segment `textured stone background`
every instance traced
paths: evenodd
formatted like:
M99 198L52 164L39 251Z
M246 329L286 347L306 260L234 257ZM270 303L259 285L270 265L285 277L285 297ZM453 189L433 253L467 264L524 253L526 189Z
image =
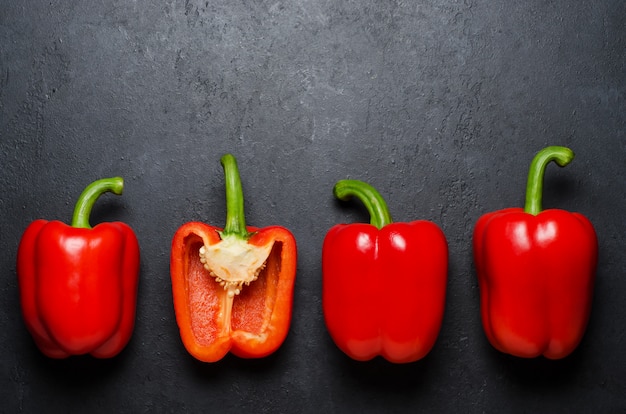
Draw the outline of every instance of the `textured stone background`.
M3 412L275 412L613 412L626 407L626 312L625 199L626 119L626 2L617 0L587 2L478 0L426 1L145 1L4 1L0 1L0 249L0 399ZM578 154L567 168L548 167L543 205L582 212L594 222L601 244L593 312L586 336L576 352L562 361L514 359L498 353L486 341L479 321L479 296L471 254L471 233L476 219L485 212L523 204L527 169L533 155L546 145L567 145ZM335 223L367 220L364 208L332 200L332 185L342 178L360 178L380 189L396 222L427 218L442 226L450 245L450 266L446 312L440 336L432 352L421 362L397 366L378 360L358 364L339 353L326 333L321 308L321 244L326 231ZM281 224L293 230L300 247L292 329L281 350L266 359L250 361L229 357L213 365L198 363L185 352L179 338L172 305L168 266L171 237L180 224L194 219L223 226L225 215L220 156L229 151L238 158L245 192L247 221L253 225ZM70 220L75 199L89 181L116 174L126 178L123 197L106 196L96 205L92 222L122 220L134 227L143 249L135 335L123 353L109 362L80 357L61 361L48 360L37 351L21 320L15 272L15 254L22 232L34 218Z

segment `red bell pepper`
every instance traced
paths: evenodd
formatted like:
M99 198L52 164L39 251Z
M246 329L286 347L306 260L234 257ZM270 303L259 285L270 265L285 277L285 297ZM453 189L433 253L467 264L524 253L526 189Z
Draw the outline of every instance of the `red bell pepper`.
M322 270L323 274L322 300L325 322L330 335L337 346L351 358L361 361L369 360L379 355L393 363L406 363L419 360L429 353L435 342L443 320L447 279L448 251L446 238L440 228L432 222L423 220L406 223L392 223L386 203L377 191L368 184L355 180L341 180L334 186L334 195L342 201L354 196L361 200L369 212L371 223L339 224L329 230L323 244Z
M573 160L574 153L566 147L547 147L537 154L531 164L528 178L525 207L505 209L483 215L476 223L473 240L474 256L480 291L482 324L488 340L498 350L515 356L532 358L542 355L550 359L564 358L577 347L584 333L590 314L598 252L597 237L591 222L581 214L556 209L542 210L542 187L546 165L552 161L563 167Z
M130 226L120 222L102 223L90 228L89 215L95 202L102 193L111 192L120 195L123 189L123 179L118 177L95 181L89 185L80 196L75 208L71 226L58 221L36 220L28 226L20 242L17 257L17 272L22 311L25 323L40 350L50 358L63 358L73 355L90 354L99 358L108 358L117 355L129 341L134 327L135 312L139 270L139 244Z
M200 361L211 362L220 361L229 351L242 358L258 358L266 356L277 350L286 338L291 320L291 309L296 272L297 252L295 238L287 229L277 226L261 228L245 226L243 193L236 161L232 155L226 153L221 160L225 175L227 210L226 224L224 230L198 222L187 222L177 230L173 238L170 265L174 308L182 342L189 353Z

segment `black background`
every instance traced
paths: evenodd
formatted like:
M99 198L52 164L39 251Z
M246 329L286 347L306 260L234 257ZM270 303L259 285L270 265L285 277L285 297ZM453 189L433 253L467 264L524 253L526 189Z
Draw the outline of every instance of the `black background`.
M502 412L614 412L626 409L626 272L624 195L626 140L626 3L622 0L582 1L329 1L9 1L0 1L0 275L0 410L4 412ZM579 211L591 219L599 236L600 254L593 310L586 334L577 351L562 361L516 359L496 352L485 339L479 319L479 295L471 252L472 227L479 216L489 211L523 205L527 170L534 153L548 145L568 145L578 154L563 170L552 164L546 172L544 206ZM449 241L450 263L446 311L439 339L426 359L407 365L393 365L380 360L357 364L339 352L326 333L321 308L321 245L326 231L336 223L369 220L361 205L334 201L331 186L344 177L368 181L383 194L396 221L430 219L442 227ZM223 226L225 215L223 176L219 158L228 151L237 157L243 182L248 225L280 224L292 230L298 242L299 256L291 331L279 351L263 360L243 360L230 356L215 364L199 363L186 353L179 338L173 310L169 273L169 249L172 235L180 225L192 219ZM126 179L123 196L106 195L96 204L91 222L123 220L137 231L142 253L136 327L130 343L118 357L103 362L86 356L54 361L39 354L21 319L15 271L16 249L23 231L34 218L70 220L75 199L90 181L117 174Z

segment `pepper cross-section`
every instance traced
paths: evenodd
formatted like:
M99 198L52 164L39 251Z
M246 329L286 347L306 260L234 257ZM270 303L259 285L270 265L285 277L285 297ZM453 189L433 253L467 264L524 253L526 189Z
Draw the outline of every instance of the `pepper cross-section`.
M297 253L295 238L285 227L273 226L261 228L247 227L245 223L243 191L236 161L232 155L226 153L221 160L225 175L227 215L224 229L197 222L186 223L177 230L173 238L170 265L174 307L182 341L188 352L199 361L212 362L220 360L229 352L244 358L260 358L275 352L285 340L290 326L293 291L296 273Z

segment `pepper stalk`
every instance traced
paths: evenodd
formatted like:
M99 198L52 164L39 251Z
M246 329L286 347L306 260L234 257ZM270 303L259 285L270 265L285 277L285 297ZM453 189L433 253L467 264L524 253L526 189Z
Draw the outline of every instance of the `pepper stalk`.
M378 191L374 187L369 184L359 180L349 180L347 179L338 181L333 188L333 192L336 197L342 201L346 201L353 196L357 197L364 205L370 214L370 224L380 229L385 226L392 223L392 219L385 201Z
M105 178L94 181L85 188L77 200L73 214L71 224L72 227L90 229L92 228L89 222L89 218L93 207L98 198L103 194L107 192L111 192L117 195L121 195L123 191L124 182L122 177L114 177L110 178Z
M533 159L529 168L529 172L528 176L524 212L534 215L538 215L542 210L543 181L546 167L551 161L555 161L560 167L564 167L572 161L574 157L573 151L567 147L557 146L549 146L538 152Z

